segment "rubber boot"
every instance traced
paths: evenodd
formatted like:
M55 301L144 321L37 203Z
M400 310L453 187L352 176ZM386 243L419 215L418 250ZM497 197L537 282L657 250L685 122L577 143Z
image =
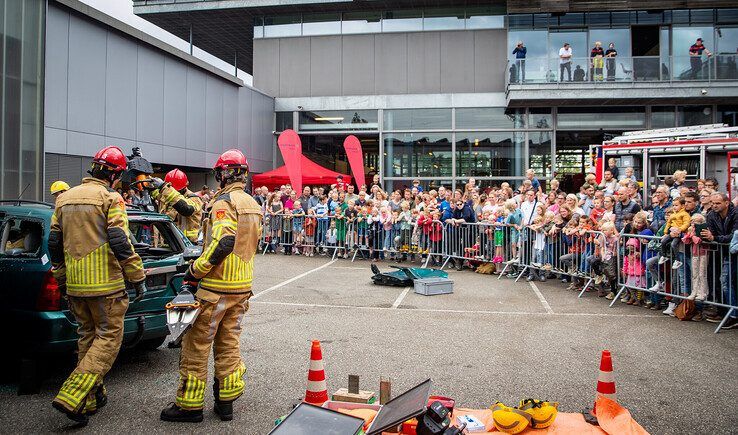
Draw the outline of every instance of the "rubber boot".
M214 412L220 417L221 421L231 421L233 418L233 409L232 402L221 402L219 399L219 392L218 387L219 383L217 379L214 379L213 390L215 402L214 407Z
M95 400L96 402L94 410L85 412L88 415L92 415L96 414L99 410L107 404L108 400L106 393L106 389L105 389L104 385L99 385L94 394Z
M59 411L65 414L68 418L76 423L79 427L83 427L87 425L89 421L89 417L82 412L77 413L67 410L64 406L56 402L52 402L52 406Z
M198 423L203 421L203 414L202 410L185 410L179 407L175 403L171 403L168 407L161 411L160 418L161 420L171 422L181 422Z

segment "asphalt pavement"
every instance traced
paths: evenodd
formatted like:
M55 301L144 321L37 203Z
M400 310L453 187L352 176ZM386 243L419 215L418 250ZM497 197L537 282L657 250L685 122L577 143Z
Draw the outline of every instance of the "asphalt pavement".
M738 423L736 410L738 330L713 334L714 324L679 321L655 312L618 303L610 309L605 300L588 293L581 298L557 281L532 284L466 272L449 271L455 283L455 294L427 297L396 287L379 287L371 284L369 262L269 255L256 258L254 295L244 322L241 349L247 368L246 393L235 405L235 420L221 423L212 412L212 397L206 397L206 420L198 425L164 423L158 419L159 411L174 399L179 351L162 347L155 351L124 351L106 379L110 402L84 429L76 429L49 404L71 367L67 359L55 361L38 395L16 396L13 380L0 385L1 432L26 433L70 431L88 433L145 433L233 432L265 435L272 427L276 418L287 413L304 395L312 338L322 342L329 393L346 386L349 373L361 375L361 388L378 391L380 377L390 377L395 395L428 378L433 378L433 393L453 397L461 407L487 407L499 401L512 405L528 397L558 401L562 412L580 412L593 403L601 350L612 351L618 399L646 429L655 434L734 433Z

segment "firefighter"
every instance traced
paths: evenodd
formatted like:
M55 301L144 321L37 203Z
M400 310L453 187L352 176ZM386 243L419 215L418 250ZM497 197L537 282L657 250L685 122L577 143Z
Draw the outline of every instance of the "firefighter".
M179 383L175 402L161 412L161 420L176 422L201 422L203 418L203 409L208 370L209 354L213 348L215 375L213 389L215 400L215 411L223 421L233 420L232 404L244 391L244 376L246 368L241 358L240 349L241 322L248 307L248 300L251 296L254 257L261 231L261 209L251 196L244 192L245 182L248 172L248 162L239 150L228 150L220 156L214 167L216 180L220 183L220 189L207 206L207 217L204 223L204 243L202 255L191 264L183 280L183 287L193 292L201 305L201 311L190 330L183 336L179 370Z
M69 190L70 186L65 182L60 180L53 182L50 187L50 192L55 199L61 194Z
M103 379L116 358L122 343L124 328L124 316L129 304L125 281L130 282L136 291L136 300L141 298L146 290L144 271L141 258L135 252L129 238L128 220L124 200L111 186L126 168L127 159L118 147L109 146L99 151L94 157L89 172L91 176L83 179L81 185L72 188L57 199L55 211L52 217L48 244L55 278L61 292L67 296L69 307L78 324L78 364L66 380L52 403L55 408L77 423L85 426L89 416L107 403L107 399Z
M203 203L199 196L188 189L188 179L184 172L178 169L174 169L166 174L165 179L154 178L152 181L152 187L156 189L152 194L153 198L158 199L161 205L160 212L168 215L182 231L187 238L193 243L197 243L201 223Z

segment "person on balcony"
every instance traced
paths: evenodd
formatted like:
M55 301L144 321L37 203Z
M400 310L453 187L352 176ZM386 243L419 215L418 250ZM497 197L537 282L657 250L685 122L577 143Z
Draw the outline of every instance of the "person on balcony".
M691 78L696 79L701 78L697 76L699 76L702 69L702 54L704 50L708 58L712 56L712 54L703 44L703 38L697 38L695 44L691 45L689 49L690 62L691 70Z
M527 48L525 46L522 41L518 41L515 48L512 52L515 56L516 60L515 62L517 71L517 75L515 78L516 83L519 79L521 83L525 81L525 60L527 52Z
M615 48L615 44L611 41L608 48L605 52L606 63L607 77L607 81L614 81L616 73L616 62L615 58L617 57L617 51Z
M559 51L560 65L560 69L559 82L563 81L564 73L566 69L568 77L568 81L572 81L572 77L571 64L573 54L572 49L569 43L565 42L562 47Z
M590 81L603 81L604 55L604 50L600 41L596 41L594 46L591 50L590 56L591 58L591 68Z

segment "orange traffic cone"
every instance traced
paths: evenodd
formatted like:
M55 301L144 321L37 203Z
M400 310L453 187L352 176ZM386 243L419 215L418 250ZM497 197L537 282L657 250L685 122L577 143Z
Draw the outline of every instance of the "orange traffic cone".
M328 400L327 388L322 353L319 340L313 340L312 343L307 388L304 402L315 405L320 406Z
M601 360L597 383L595 402L592 409L585 413L585 419L591 423L596 423L596 402L599 397L606 397L611 400L617 402L615 381L613 371L612 359L610 351L604 349L601 356Z

